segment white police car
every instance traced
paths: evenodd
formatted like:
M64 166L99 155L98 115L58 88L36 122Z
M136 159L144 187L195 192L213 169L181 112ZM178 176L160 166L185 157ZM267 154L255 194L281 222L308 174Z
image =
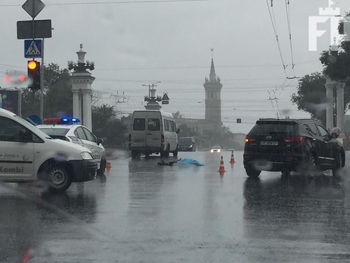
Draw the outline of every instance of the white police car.
M55 140L50 137L25 120L11 112L0 108L0 181L7 182L27 182L40 179L48 182L49 189L53 191L59 192L67 190L72 182L82 182L95 179L97 168L96 160L93 159L91 151L77 144L74 144L59 140Z
M53 118L46 118L43 120L43 124L37 126L40 130L44 132L54 139L59 139L74 143L79 144L91 150L93 157L97 162L98 166L98 171L96 172L100 175L103 175L105 171L106 167L106 154L104 146L102 144L103 140L97 137L86 127L77 123L81 121L77 118L65 118L55 117Z

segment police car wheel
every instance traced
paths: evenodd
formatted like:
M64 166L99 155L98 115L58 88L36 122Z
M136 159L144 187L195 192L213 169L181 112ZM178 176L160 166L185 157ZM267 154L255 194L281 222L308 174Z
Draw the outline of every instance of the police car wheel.
M50 191L57 192L61 192L65 191L70 187L71 183L71 179L65 168L62 166L54 166L49 169L48 174L48 179L50 187Z
M97 174L99 175L103 175L105 174L106 164L106 159L102 159L101 162L100 168L98 169Z

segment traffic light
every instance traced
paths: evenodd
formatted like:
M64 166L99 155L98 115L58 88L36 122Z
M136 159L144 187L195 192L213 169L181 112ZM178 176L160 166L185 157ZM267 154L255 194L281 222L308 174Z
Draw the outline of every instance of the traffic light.
M34 60L31 60L27 62L28 77L31 81L27 87L33 90L39 90L40 88L40 63Z

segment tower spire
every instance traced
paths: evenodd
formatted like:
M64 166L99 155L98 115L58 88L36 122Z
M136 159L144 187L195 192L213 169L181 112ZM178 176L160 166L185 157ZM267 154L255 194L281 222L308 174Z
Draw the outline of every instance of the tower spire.
M212 83L212 81L216 81L216 76L214 64L213 58L212 57L211 63L211 67L210 72L209 79Z

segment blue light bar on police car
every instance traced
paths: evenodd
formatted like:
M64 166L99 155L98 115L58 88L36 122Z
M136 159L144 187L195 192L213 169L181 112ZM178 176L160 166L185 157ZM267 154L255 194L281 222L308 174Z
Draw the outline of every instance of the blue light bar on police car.
M43 121L44 124L63 124L76 123L81 121L77 118L66 118L55 117L51 118L45 118Z

